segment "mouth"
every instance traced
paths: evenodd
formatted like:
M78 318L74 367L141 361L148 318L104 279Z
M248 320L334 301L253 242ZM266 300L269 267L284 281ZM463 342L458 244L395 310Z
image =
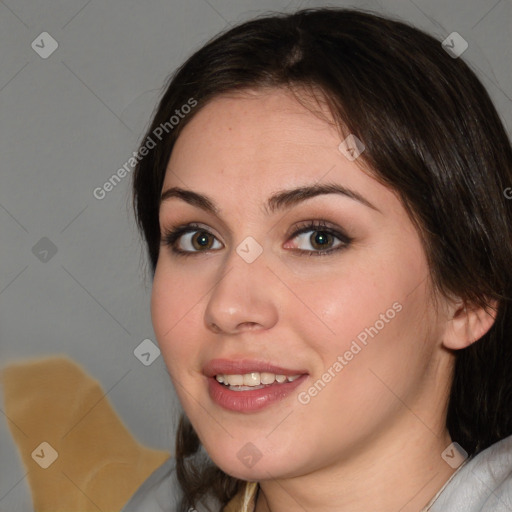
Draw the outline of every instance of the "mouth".
M305 370L285 368L257 361L241 360L213 360L204 367L203 372L207 378L209 395L213 402L225 409L238 412L252 412L260 410L276 402L283 400L307 379L309 373Z
M287 382L292 382L302 376L299 374L288 376L281 374L276 374L268 372L251 372L243 375L239 374L219 374L215 375L215 379L232 391L245 391L258 389L262 389L266 387L271 386L275 383L281 384Z

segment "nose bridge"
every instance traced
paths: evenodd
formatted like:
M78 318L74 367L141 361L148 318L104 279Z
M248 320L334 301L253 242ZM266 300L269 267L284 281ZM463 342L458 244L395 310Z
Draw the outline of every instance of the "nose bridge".
M266 328L271 327L277 320L277 306L275 302L276 298L272 292L272 286L267 286L272 274L266 267L266 260L262 245L257 242L253 237L247 237L237 246L232 248L222 267L222 273L217 280L210 295L205 312L205 321L208 326L214 325L223 332L234 332L243 324L257 324Z

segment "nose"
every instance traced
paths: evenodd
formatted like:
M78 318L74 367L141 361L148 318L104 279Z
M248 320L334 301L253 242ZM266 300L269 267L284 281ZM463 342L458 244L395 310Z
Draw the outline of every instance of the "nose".
M267 267L263 252L254 262L247 263L234 249L220 270L221 274L213 288L204 313L205 324L212 331L216 333L234 334L247 330L271 329L278 322L278 315L279 287L274 275Z

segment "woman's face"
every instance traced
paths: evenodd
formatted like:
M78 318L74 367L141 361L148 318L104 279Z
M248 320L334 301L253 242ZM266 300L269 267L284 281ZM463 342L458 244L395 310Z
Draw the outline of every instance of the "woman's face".
M405 435L425 436L442 427L447 370L440 346L445 320L435 313L430 302L429 270L420 239L396 195L358 167L358 160L339 149L340 137L335 128L298 103L288 91L278 90L214 99L194 116L176 141L165 178L163 193L175 187L187 192L168 193L160 208L161 239L168 230L194 224L170 245L161 245L152 294L152 319L156 336L182 405L210 456L225 472L242 479L255 480L304 474L353 457L385 442L389 446ZM331 193L314 193L330 185Z

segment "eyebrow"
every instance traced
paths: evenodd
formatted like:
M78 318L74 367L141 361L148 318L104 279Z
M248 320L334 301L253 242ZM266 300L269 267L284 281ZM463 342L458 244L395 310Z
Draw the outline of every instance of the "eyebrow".
M358 193L339 184L335 183L328 183L326 184L318 184L291 189L281 190L270 196L264 208L267 215L272 214L280 210L294 206L306 200L320 195L329 194L336 194L344 196L359 202L364 205L370 208L380 212L380 210ZM172 187L163 192L160 199L160 204L169 199L174 197L179 198L191 205L198 207L208 212L219 216L220 210L213 200L207 196L190 190L186 190L178 187Z

